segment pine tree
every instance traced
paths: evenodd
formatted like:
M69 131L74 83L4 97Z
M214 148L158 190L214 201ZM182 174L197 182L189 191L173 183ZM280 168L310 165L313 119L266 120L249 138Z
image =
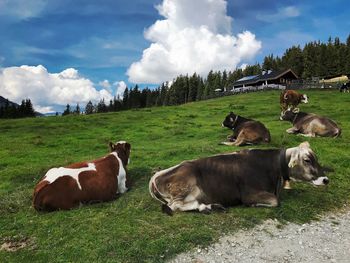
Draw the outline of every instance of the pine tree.
M291 68L298 76L302 76L303 75L304 65L303 58L303 54L301 49L300 46L294 46L290 48L286 50L286 51L282 57L282 65L284 66L284 70L285 69Z
M346 51L344 55L345 57L346 62L344 71L345 71L346 74L350 74L350 33L348 37L347 36L346 45Z
M130 109L129 91L129 90L130 89L126 88L123 94L123 99L122 101L123 109Z
M71 111L69 103L68 105L67 103L66 108L62 114L62 116L65 116L71 114Z
M92 102L90 101L86 104L85 109L85 113L86 115L91 114L95 113L94 112L94 107Z
M188 102L195 101L197 97L197 94L199 82L199 78L195 72L189 79L188 82Z
M96 112L98 113L102 113L107 112L107 107L105 103L104 99L105 98L101 99L97 105Z
M35 117L35 111L33 107L32 103L30 99L26 99L25 102L25 116L28 117Z
M76 106L76 107L73 113L79 115L80 115L81 112L80 107L78 102Z

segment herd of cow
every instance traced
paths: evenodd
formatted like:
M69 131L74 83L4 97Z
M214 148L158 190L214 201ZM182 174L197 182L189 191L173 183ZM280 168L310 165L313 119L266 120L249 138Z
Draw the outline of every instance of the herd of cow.
M176 210L183 211L197 210L206 214L213 210L225 210L228 206L238 205L274 207L279 205L279 196L282 188L289 188L289 180L304 181L319 186L328 184L329 180L325 173L327 169L321 166L307 141L295 147L284 149L249 149L183 162L177 165L155 173L149 181L149 190L152 197L162 203L162 210L170 215ZM129 176L126 170L131 150L131 145L123 140L116 143L109 143L110 153L104 157L93 161L75 163L69 166L50 169L34 188L33 205L36 210L40 211L67 210L84 204L114 200L119 195L127 191L129 187ZM286 90L280 95L281 115L280 120L290 121L294 126L286 131L290 133L297 133L307 136L322 136L337 137L341 134L341 130L335 122L325 117L299 111L297 107L299 103L308 103L308 97L293 90ZM270 132L261 122L239 116L231 112L224 120L222 125L234 131L223 144L239 146L250 144L269 143L271 139Z

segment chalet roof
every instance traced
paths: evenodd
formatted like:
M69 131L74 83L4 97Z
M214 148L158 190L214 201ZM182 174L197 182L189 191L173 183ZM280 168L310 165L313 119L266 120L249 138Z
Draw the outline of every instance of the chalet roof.
M264 74L249 76L242 78L236 81L232 86L243 85L255 84L261 81L273 80L277 79L286 74L290 72L296 77L294 78L298 78L298 76L290 69L286 69L288 70L270 71L269 71Z

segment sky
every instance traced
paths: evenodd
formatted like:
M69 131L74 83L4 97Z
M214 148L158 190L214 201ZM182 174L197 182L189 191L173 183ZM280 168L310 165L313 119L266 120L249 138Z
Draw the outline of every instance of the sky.
M303 46L307 42L320 40L327 41L329 37L338 37L344 42L350 33L350 6L347 0L312 1L308 0L243 0L92 0L0 0L0 95L18 103L23 99L30 97L37 111L44 113L62 110L67 103L74 105L79 102L82 107L90 100L96 102L103 98L108 101L115 96L121 96L127 86L154 87L179 75L197 73L205 77L210 70L230 70L263 61L264 56L271 54L282 56L285 49L295 45Z

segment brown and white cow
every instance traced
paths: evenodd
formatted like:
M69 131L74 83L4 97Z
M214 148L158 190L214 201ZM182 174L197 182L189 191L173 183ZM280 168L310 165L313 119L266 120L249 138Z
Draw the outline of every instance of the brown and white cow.
M281 111L281 115L288 109L294 109L301 103L308 103L308 96L305 94L301 94L294 90L284 90L280 95L280 101Z
M222 127L227 127L233 131L233 135L228 136L229 142L224 142L221 144L230 145L240 146L250 144L269 143L271 140L270 132L261 122L250 119L245 118L230 112L226 117L222 123Z
M273 207L279 206L280 200L280 193L284 180L293 179L308 182L317 186L328 184L329 180L326 176L308 142L305 142L296 147L285 149L268 149L262 150L258 149L246 150L189 161L185 161L171 168L158 172L150 179L149 190L152 197L162 203L163 210L169 214L177 210L183 211L196 210L202 212L209 212L214 209L224 209L229 206L239 205Z
M281 117L282 120L289 121L293 124L293 127L286 130L287 133L298 134L296 133L309 137L314 137L318 136L327 137L337 137L341 135L341 130L336 123L332 120L328 118L316 115L316 114L301 112L295 112L292 110L287 110Z
M35 187L33 197L33 205L36 210L42 210L51 211L60 209L67 210L78 206L81 204L96 202L110 201L116 198L118 194L122 194L128 190L127 186L129 179L126 172L126 167L129 161L129 157L131 148L130 144L124 141L114 143L109 143L111 153L97 160L75 163L65 167L54 168L50 169Z

